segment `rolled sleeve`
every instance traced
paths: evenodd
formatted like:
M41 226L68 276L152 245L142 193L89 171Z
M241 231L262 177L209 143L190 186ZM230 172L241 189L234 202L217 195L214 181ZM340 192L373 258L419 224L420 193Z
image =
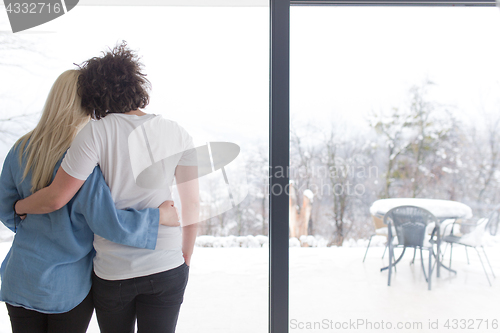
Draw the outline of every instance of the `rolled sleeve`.
M17 227L22 220L14 213L13 206L16 201L22 198L17 188L13 173L12 172L12 164L17 162L15 151L11 150L8 154L5 160L0 177L0 219L6 227L15 232Z
M194 147L193 139L189 134L183 127L179 126L180 131L181 141L183 144L183 151L180 159L177 165L190 166L197 166L198 162L197 157L197 151Z

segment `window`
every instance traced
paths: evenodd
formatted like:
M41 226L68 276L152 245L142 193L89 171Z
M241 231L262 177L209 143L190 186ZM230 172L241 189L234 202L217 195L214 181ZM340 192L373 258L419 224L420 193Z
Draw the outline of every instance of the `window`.
M382 327L381 320L394 328L400 323L424 331L437 321L443 325L447 319L495 315L491 309L483 305L496 287L490 288L476 253L469 250L470 266L463 248L454 248L452 268L457 269L457 275L442 269L440 279L433 273L432 290L428 293L418 251L414 264L410 265L414 251L408 249L392 278L391 286L387 287L387 271L381 273L380 268L387 265L387 256L381 261L386 237L378 236L373 239L366 260L362 263L368 241L374 229L369 207L380 198L427 198L459 201L471 206L475 220L487 216L498 203L498 182L496 166L500 99L500 63L500 45L494 41L500 28L500 14L496 8L366 7L291 7L290 96L291 131L290 144L291 178L296 189L290 200L301 208L295 212L298 230L302 222L310 222L305 232L291 240L290 257L290 330L325 329L346 331L353 326L370 332ZM494 261L495 247L486 247L490 260ZM457 296L468 301L456 303ZM448 265L449 248L444 262ZM396 249L396 259L402 249Z
M198 331L202 326L206 332L257 332L266 330L268 323L268 225L266 188L268 163L269 75L269 9L257 1L257 6L248 1L246 6L229 7L175 6L79 6L58 19L22 33L14 34L5 32L0 36L11 41L11 49L3 51L7 64L2 69L1 103L9 106L2 109L1 117L7 119L13 114L19 118L0 129L6 131L15 123L16 129L2 147L2 159L15 140L34 126L51 85L60 73L75 66L124 40L140 55L147 75L152 84L151 101L145 112L160 114L179 123L193 136L196 146L204 145L208 142L230 142L239 145L238 173L226 168L227 177L240 189L246 186L248 194L235 208L223 206L221 202L227 196L224 178L204 180L202 215L208 219L200 224L200 235L192 262L191 274L178 324L179 331ZM5 12L2 12L2 30L10 30ZM97 332L97 324L94 319L88 332ZM0 312L6 317L6 311L3 307Z

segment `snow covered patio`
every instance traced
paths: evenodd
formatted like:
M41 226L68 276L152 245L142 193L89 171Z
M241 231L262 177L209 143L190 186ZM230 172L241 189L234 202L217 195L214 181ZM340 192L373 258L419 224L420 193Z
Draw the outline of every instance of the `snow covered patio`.
M459 272L456 276L443 269L441 278L437 279L433 275L433 289L428 291L420 264L409 266L413 252L406 255L398 266L398 271L393 276L392 285L387 287L387 272L380 272L380 268L388 262L381 259L383 247L371 247L366 260L362 263L365 247L332 247L290 248L290 332L373 332L381 330L380 325L392 325L394 330L402 332L434 332L439 331L462 332L478 332L499 331L492 328L492 322L500 320L497 303L500 296L500 283L498 279L492 281L493 287L489 286L475 251L469 250L471 264L467 264L464 249L457 247L454 251L453 268ZM268 250L264 248L207 248L197 247L193 258L189 283L179 321L177 333L207 332L212 333L250 333L267 332L268 282ZM500 275L500 238L491 239L486 250L496 273ZM5 306L0 306L0 333L10 332L10 324ZM4 257L10 246L10 242L2 242L0 246L0 255ZM88 332L99 333L94 317ZM461 320L467 320L466 325L476 329L460 329ZM429 328L429 320L434 323L438 320L439 330ZM348 325L359 320L366 323L355 328ZM395 330L398 323L414 328ZM457 329L453 328L453 319L457 319ZM343 325L345 329L335 329L335 325ZM450 330L444 326L449 318ZM478 330L479 319L484 320ZM489 330L485 328L488 319Z
M381 260L383 247L375 247L369 251L366 261L362 263L365 247L290 248L290 332L374 332L379 330L360 327L356 330L340 329L298 329L324 320L342 323L360 319L376 322L411 322L422 323L422 329L398 330L408 332L426 332L437 331L428 329L429 320L439 320L440 330L447 330L443 327L446 319L480 319L489 320L489 325L495 319L500 320L496 299L500 296L500 283L493 280L493 287L489 286L476 254L469 250L471 262L468 266L463 248L455 248L453 266L458 272L457 277L443 270L441 279L434 278L433 289L429 292L419 264L410 266L412 250L399 264L391 286L387 287L387 272L380 273L380 268L388 262ZM185 301L178 328L178 333L205 332L231 332L246 333L267 332L267 272L268 254L266 249L239 248L197 248ZM486 249L495 271L500 273L500 242ZM463 331L450 329L453 333Z

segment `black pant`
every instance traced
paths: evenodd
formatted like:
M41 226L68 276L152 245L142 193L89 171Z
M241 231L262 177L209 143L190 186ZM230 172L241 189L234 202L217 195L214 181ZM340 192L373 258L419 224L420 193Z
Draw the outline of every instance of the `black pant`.
M59 314L47 314L19 307L6 304L10 318L13 333L81 333L86 332L94 310L92 298L92 293L89 293L87 297L76 307L68 312Z
M104 280L93 274L93 294L97 318L101 333L133 333L136 319L139 333L174 333L188 278L189 267L185 263L178 267L164 272L146 276L122 280Z

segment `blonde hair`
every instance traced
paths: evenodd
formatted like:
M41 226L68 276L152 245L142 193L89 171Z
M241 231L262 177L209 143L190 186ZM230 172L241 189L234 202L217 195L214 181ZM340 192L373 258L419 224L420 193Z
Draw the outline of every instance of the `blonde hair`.
M77 70L69 70L64 72L57 78L50 91L46 101L41 118L34 130L21 137L15 144L20 146L19 161L22 166L23 157L26 157L26 163L23 175L23 181L30 171L32 173L31 186L32 184L31 192L33 193L47 186L51 183L55 166L70 146L74 138L80 129L89 121L90 117L86 115L81 107L81 99L77 92L77 83L80 72Z

